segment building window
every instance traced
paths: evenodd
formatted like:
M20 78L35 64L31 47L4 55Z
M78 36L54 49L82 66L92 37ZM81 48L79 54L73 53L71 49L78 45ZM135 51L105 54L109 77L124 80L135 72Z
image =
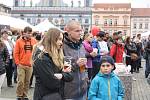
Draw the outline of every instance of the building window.
M89 19L85 19L85 23L89 23Z
M19 3L18 4L18 0L15 0L15 7L18 7Z
M112 30L109 30L109 33L112 34Z
M42 21L41 20L39 17L37 20L37 24L38 24Z
M142 29L142 23L139 24L139 29Z
M127 25L127 19L124 19L124 25Z
M137 24L135 22L133 25L133 29L136 29L137 28Z
M98 25L99 24L99 20L97 18L95 21L95 25Z
M38 14L38 17L41 17L41 14Z
M148 23L145 24L145 29L148 29Z
M107 26L107 19L105 19L104 24L104 26Z
M29 18L27 18L27 22L30 23L31 23L31 19Z
M114 30L114 32L117 32L117 30Z
M105 34L107 31L108 30L104 30Z
M110 19L109 24L109 26L112 26L112 19Z
M116 20L115 18L114 25L117 26L118 22L117 18Z
M21 13L20 17L23 21L24 19L24 15L22 14Z
M128 34L127 33L127 30L124 30L124 35Z

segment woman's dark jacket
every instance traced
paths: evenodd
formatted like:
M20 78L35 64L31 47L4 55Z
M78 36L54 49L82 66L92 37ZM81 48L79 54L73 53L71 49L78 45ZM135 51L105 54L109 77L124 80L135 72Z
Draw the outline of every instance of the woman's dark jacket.
M131 63L131 56L130 58L131 54L132 53L136 53L137 55L137 48L135 43L134 42L128 43L130 44L126 43L125 46L126 54L129 56L126 56L126 63L127 65L131 65L132 61Z
M3 47L0 47L0 75L4 74L5 72L5 67L8 66L10 57L9 54L8 50L5 44L3 44Z
M149 40L146 45L145 51L146 53L146 59L145 57L146 61L146 65L145 74L147 78L150 73L150 40Z
M33 69L35 76L36 80L34 94L34 99L32 100L42 100L43 97L50 94L55 93L59 93L61 95L62 99L63 100L63 94L64 90L63 89L64 81L68 82L73 80L73 77L69 74L71 73L65 73L60 70L53 62L51 57L50 57L48 53L44 53L42 56L42 57L39 58L39 55L41 51L38 49L34 54L32 58L33 60ZM57 79L54 75L56 73L61 73L63 74L63 78L61 80ZM47 98L47 100L48 100L51 98ZM55 100L55 96L54 99L52 100Z

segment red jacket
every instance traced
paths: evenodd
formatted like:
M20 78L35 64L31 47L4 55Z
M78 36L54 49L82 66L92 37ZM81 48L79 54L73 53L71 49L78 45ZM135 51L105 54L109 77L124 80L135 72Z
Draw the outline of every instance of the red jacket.
M114 59L115 57L115 62L118 63L122 63L123 62L123 58L124 46L120 44L113 44L110 50L110 57L111 55Z

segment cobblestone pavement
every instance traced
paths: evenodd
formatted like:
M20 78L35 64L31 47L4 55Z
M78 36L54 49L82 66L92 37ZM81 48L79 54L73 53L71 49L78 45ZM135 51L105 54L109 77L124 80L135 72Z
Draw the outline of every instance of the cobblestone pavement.
M144 61L142 61L142 66L143 68L140 69L140 73L134 73L134 75L133 75L136 79L136 81L133 81L132 88L133 88L132 91L132 100L150 100L150 85L148 85L146 79L144 78ZM2 88L2 94L0 96L0 100L17 100L15 99L16 97L16 84L14 84L14 88L8 88L6 85L6 79L5 81ZM33 92L34 88L32 88L31 90L30 88L29 95L30 100L32 100L33 94Z

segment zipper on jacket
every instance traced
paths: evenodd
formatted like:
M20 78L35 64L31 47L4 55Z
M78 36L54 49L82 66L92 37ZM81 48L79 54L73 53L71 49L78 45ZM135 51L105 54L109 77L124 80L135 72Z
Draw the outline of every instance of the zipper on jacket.
M110 79L108 79L108 95L109 99L107 100L111 100L111 96L110 85Z

